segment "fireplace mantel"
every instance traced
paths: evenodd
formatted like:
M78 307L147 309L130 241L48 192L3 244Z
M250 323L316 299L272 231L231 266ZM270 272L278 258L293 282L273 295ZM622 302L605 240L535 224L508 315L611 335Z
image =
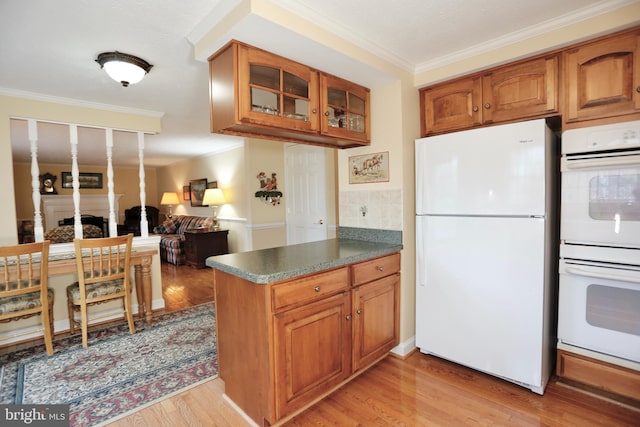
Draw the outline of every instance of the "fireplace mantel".
M73 195L42 195L44 227L45 232L57 226L59 220L66 218L73 217L75 212L73 199ZM108 220L109 216L109 203L107 194L100 194L96 195L80 195L80 213L103 217ZM122 194L114 194L114 210L117 219L119 211L119 200Z

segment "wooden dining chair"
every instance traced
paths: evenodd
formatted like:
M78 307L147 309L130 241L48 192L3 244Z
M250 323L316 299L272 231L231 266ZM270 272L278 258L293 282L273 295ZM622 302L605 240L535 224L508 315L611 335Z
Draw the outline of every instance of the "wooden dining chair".
M53 355L52 339L53 335L53 307L54 295L53 290L48 288L48 259L50 241L0 247L0 258L2 273L0 280L0 322L7 322L37 315L41 315L44 334L44 339L47 355Z
M117 299L121 299L131 335L136 332L132 313L131 295L132 291L130 276L130 261L133 235L129 234L125 236L89 239L74 239L75 253L77 265L78 281L67 287L67 300L71 334L75 333L76 327L79 323L82 330L82 346L87 348L88 324L88 306L98 304ZM77 312L81 313L79 321L74 317Z

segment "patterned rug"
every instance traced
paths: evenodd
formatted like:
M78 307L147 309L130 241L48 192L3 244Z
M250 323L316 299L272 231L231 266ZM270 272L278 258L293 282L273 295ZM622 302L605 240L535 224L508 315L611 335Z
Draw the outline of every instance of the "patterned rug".
M88 348L82 348L80 334L54 341L54 356L47 357L43 344L0 356L0 404L70 404L70 426L95 426L118 417L132 410L217 376L217 356L215 338L215 318L212 302L180 311L154 316L154 320L150 326L143 320L136 320L137 334L130 334L126 323L94 331L90 330Z

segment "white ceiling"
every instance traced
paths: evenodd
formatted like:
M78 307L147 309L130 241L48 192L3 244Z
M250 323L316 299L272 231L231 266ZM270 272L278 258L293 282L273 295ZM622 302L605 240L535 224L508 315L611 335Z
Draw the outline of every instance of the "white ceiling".
M1 0L0 5L0 94L10 95L161 116L163 129L160 134L146 136L145 165L160 166L190 157L223 150L240 142L239 138L209 134L208 73L206 58L195 58L192 40L205 33L220 19L220 11L229 10L241 0L27 0ZM419 72L496 46L615 9L634 2L630 0L485 0L481 1L467 0L262 0L285 8L411 72ZM385 78L379 72L314 44L270 22L262 22L254 17L226 33L224 37L233 37L372 87ZM141 83L124 88L110 79L94 60L100 52L117 50L139 56L155 66ZM48 162L69 163L68 131L63 125L41 124L38 129L40 160ZM79 162L85 164L104 164L104 132L83 128L80 133ZM114 150L114 164L124 166L138 164L137 144L134 136L117 132ZM26 121L13 120L12 143L15 160L29 161Z

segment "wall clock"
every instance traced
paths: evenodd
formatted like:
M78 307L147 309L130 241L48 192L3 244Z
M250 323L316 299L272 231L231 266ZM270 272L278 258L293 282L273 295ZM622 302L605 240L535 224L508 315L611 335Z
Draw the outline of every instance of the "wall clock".
M57 190L56 190L54 185L57 178L56 176L49 173L46 173L39 176L40 180L40 194L57 194Z

